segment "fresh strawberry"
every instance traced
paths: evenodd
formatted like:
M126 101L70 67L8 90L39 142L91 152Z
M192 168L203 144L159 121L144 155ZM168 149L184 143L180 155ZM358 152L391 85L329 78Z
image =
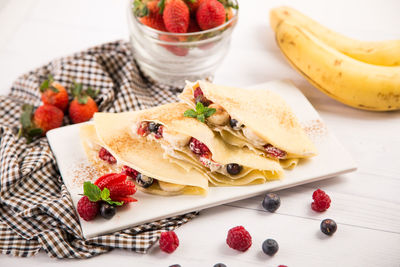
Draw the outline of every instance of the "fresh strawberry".
M41 106L34 112L33 121L34 125L39 128L43 130L42 136L43 134L44 136L46 132L52 129L62 126L64 114L63 113L60 109L56 107L51 105L46 104Z
M130 181L125 181L120 183L107 185L108 190L109 188L110 194L110 198L115 201L114 198L117 197L123 197L134 194L136 192L136 188L134 183Z
M164 24L162 12L158 6L159 2L159 0L154 0L147 2L145 6L141 1L136 0L135 3L135 10L136 14L140 17L140 22L147 26L148 26L157 30L163 31L167 31Z
M185 46L181 45L179 45L179 40L177 37L166 35L161 35L160 34L159 39L166 42L170 42L172 44L164 44L160 46L162 46L172 53L177 56L186 56L188 53L189 52L189 48Z
M203 0L186 0L186 4L188 5L191 16L193 14L196 14L196 12L199 6Z
M113 200L116 201L123 201L125 203L133 202L137 202L137 199L136 199L132 197L124 196L126 197L114 197Z
M164 24L166 28L169 32L178 33L186 33L189 25L189 9L183 0L161 0L159 5L163 13Z
M62 126L64 113L60 109L54 106L46 104L41 106L33 113L33 106L25 104L22 108L22 113L20 117L21 126L18 135L19 137L24 136L29 144L35 137L45 136L46 132L52 129Z
M43 82L40 87L40 92L41 90L42 94L41 98L44 104L45 104L53 105L65 112L69 102L68 92L66 90L61 84L54 82L53 77L49 75L47 80L43 81Z
M125 174L115 173L111 173L104 175L97 179L94 184L96 185L102 190L106 187L108 187L112 185L122 183L126 181L127 177Z
M205 30L213 28L218 26L224 23L226 19L226 15L224 6L219 1L215 0L204 0L199 7L197 11L196 16L198 24L202 30Z
M69 116L73 123L77 123L84 122L89 120L93 117L94 113L98 111L97 103L93 99L98 93L98 91L93 91L90 87L84 91L82 84L75 83L71 91L73 96L74 96L74 100L70 103L69 110Z

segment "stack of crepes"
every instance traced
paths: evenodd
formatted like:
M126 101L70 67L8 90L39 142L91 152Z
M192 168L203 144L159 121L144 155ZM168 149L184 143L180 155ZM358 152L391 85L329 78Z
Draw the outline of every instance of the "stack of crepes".
M280 96L268 90L249 90L215 85L207 82L199 81L192 83L188 82L180 97L183 103L172 103L141 111L118 113L95 113L94 123L81 125L81 140L89 161L96 166L118 172L124 169L129 169L133 180L140 191L160 195L170 195L189 194L206 195L210 186L240 186L260 184L282 177L284 168L294 168L298 163L299 159L312 157L317 154L315 147L304 131L290 108ZM197 101L210 108L215 108L216 112L202 121L195 118L183 116L186 110L196 107ZM116 161L106 161L99 157L100 150L113 156Z

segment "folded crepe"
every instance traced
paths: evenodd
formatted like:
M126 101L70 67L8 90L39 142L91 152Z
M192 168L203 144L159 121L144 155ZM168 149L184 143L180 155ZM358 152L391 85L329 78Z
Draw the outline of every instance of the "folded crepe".
M208 179L206 175L196 170L192 170L188 171L175 164L172 163L163 157L163 151L158 143L139 138L131 133L131 117L129 113L119 114L118 120L114 120L114 114L109 113L95 114L95 124L83 124L80 129L80 136L82 145L89 160L95 168L103 172L119 172L124 171L135 183L138 189L146 193L168 196L184 194L193 195L206 195L208 191ZM99 153L106 154L106 160L100 158Z
M188 81L179 98L183 101L188 104L193 108L199 102L210 108L215 108L217 112L205 119L205 123L214 131L219 133L225 142L237 147L246 147L262 156L278 160L283 168L292 168L297 165L298 159L312 157L316 155L317 151L314 145L308 137L289 106L280 96L267 89L263 90L257 89L251 90L217 85L203 81L199 81L192 83Z
M225 143L218 134L214 133L207 125L193 118L188 118L183 116L184 111L190 108L186 103L171 103L139 112L133 112L129 114L107 114L115 121L119 121L121 117L130 117L131 121L131 134L135 134L140 138L149 142L155 141L160 144L164 151L164 157L175 163L188 171L195 169L208 175L210 183L216 186L236 186L265 183L266 181L280 178L283 173L283 169L276 160L263 157L258 155L246 148L242 149ZM95 121L106 114L96 114Z

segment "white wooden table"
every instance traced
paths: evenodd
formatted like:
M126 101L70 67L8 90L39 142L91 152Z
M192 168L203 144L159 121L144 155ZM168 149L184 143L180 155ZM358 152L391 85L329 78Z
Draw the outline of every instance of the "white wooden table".
M329 128L352 154L360 167L357 172L316 183L296 187L278 192L282 201L280 209L274 214L263 211L261 204L261 196L201 211L200 216L177 230L181 245L172 255L166 255L156 246L146 255L120 250L86 260L56 260L48 258L43 251L33 258L15 258L0 254L0 266L51 266L56 263L62 266L167 266L178 263L184 266L212 266L220 261L229 266L276 266L283 264L290 266L400 266L400 112L378 113L355 110L332 100L315 89L289 67L279 52L269 26L268 12L271 7L286 4L297 8L335 30L358 39L400 39L400 1L358 1L336 0L329 3L322 1L261 1L240 0L240 19L234 33L230 52L216 74L216 82L230 85L243 86L265 82L272 79L288 78L293 80L320 113ZM22 0L0 0L0 94L6 94L12 81L19 75L56 57L63 56L90 46L118 39L127 39L125 0L42 0L38 1ZM237 225L244 225L253 236L253 245L246 253L239 253L227 247L225 240L228 229ZM317 214L310 209L312 191L320 187L332 197L332 207L323 214ZM338 224L338 229L333 237L325 237L319 230L320 221L325 218L333 218ZM275 238L281 247L274 257L263 255L260 244L267 238Z

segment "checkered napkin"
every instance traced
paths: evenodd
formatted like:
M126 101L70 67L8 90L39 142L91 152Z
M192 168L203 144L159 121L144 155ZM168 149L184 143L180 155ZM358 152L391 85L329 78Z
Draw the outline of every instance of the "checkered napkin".
M118 248L123 248L144 254L158 239L161 232L172 230L195 217L198 213L192 213L142 225L121 231L84 240L75 210L70 196L60 176L54 156L45 137L28 144L22 139L17 138L21 108L24 103L32 104L37 107L41 104L40 99L39 85L49 74L53 74L54 80L69 88L74 80L86 86L101 90L96 100L100 111L117 112L141 109L174 101L179 89L161 86L150 81L142 75L135 62L128 43L117 41L92 48L74 55L56 60L22 76L13 84L10 95L0 97L0 249L1 253L24 257L35 255L41 248L51 257L62 258L88 258ZM65 124L69 123L66 118Z

